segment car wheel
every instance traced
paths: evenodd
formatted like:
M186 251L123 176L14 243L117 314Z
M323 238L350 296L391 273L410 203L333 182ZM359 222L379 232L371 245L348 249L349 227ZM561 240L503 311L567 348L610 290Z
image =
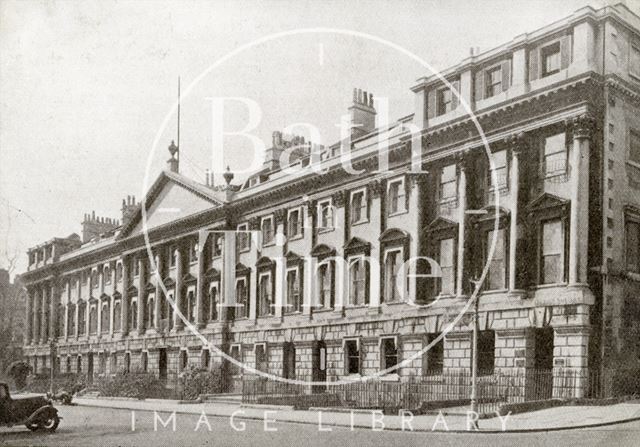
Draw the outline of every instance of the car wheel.
M54 432L57 428L59 424L60 420L58 416L54 415L53 417L50 417L38 424L40 428L41 428L50 432Z

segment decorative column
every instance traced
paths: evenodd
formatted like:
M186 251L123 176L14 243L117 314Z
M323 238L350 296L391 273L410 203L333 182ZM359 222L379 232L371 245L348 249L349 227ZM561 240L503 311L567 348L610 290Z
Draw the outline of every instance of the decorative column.
M589 113L573 118L573 145L571 153L571 201L569 247L569 285L576 285L586 282L587 268L588 228L589 211L588 206L590 142L595 122L594 118Z
M280 236L285 234L286 218L286 210L280 209L275 211L274 215L275 225L275 241L278 251L275 268L275 295L273 298L272 302L275 306L273 314L277 318L281 319L283 315L283 307L285 303L286 277L286 260L284 259L285 251L284 237Z
M143 253L138 260L139 264L138 292L138 297L137 306L138 310L137 315L137 330L138 334L144 334L145 330L144 323L145 310L146 294L146 264L144 261L144 257L147 253Z
M26 304L26 308L25 310L26 314L25 325L24 344L28 346L31 342L32 336L33 322L32 318L33 306L33 291L30 287L27 292Z
M111 290L109 312L110 312L109 317L109 336L112 337L114 332L114 307L115 303L114 296L117 290L116 277L118 266L117 261L113 263L113 267L111 270L111 283L112 285ZM122 300L121 302L121 314L122 312Z
M221 321L229 321L230 309L235 309L236 313L240 313L244 314L247 310L244 308L236 307L235 287L236 275L236 233L228 232L223 235L222 258L222 269L220 277L221 284L220 287L221 295L219 300L221 305L220 310L220 317ZM250 305L250 297L244 305ZM250 284L246 284L249 291L250 289Z
M164 261L161 255L161 250L159 249L155 256L156 271L154 272L155 284L154 318L153 323L155 329L158 333L160 331L161 311L161 301L163 297L163 290L161 284L163 280L162 276L163 268L162 264Z
M82 273L80 273L77 283L77 296L75 310L75 323L74 338L78 340L79 332L79 326L80 322L79 319L80 303L82 300Z
M524 133L512 137L510 141L511 149L510 190L510 198L511 202L510 217L509 248L509 263L508 270L509 272L508 285L509 292L514 292L517 288L517 256L518 226L519 179L519 157L524 141Z
M41 312L40 305L41 305L40 288L36 286L33 293L33 303L32 326L32 344L38 344L40 336L40 324L39 324Z
M183 300L183 267L182 252L179 244L176 248L176 274L175 295L174 297L177 309L182 313L184 309ZM180 316L178 312L174 312L174 323L173 327L175 331L181 331L184 327L184 322Z
M196 293L196 308L195 323L197 328L203 328L205 325L205 320L203 310L204 287L205 261L205 247L208 237L208 232L204 230L200 230L198 234L198 251Z
M369 306L371 309L370 313L375 314L381 311L381 303L382 299L381 294L380 280L382 261L383 258L380 252L380 241L374 238L371 244L369 259ZM367 195L372 199L369 201L370 211L370 215L374 220L376 216L382 220L386 219L386 216L382 216L381 209L381 205L382 197L385 192L386 186L386 182L376 179L368 184Z
M122 336L128 335L129 331L129 292L130 270L129 265L130 261L129 257L123 257L122 261L123 269L122 285L121 314L121 328Z
M311 262L312 258L310 256L314 246L314 231L315 227L314 223L317 222L317 202L314 200L306 202L303 208L303 224L304 250L305 256L302 264L303 274L302 307L303 314L310 317L312 312L313 303L317 301L315 286L316 270L317 263Z
M66 278L65 294L66 298L60 305L63 306L64 312L63 319L64 317L63 331L65 332L62 334L58 334L58 336L63 336L65 341L68 339L69 325L69 305L71 301L70 297L71 295L71 282L69 278Z
M459 160L459 183L458 187L459 195L458 213L459 211L458 222L458 235L457 258L456 281L456 297L462 297L464 293L463 285L465 260L464 258L465 236L466 212L466 169L463 158Z
M48 305L47 296L49 292L47 290L49 286L43 285L42 288L41 304L40 339L40 344L45 344L48 338L48 323L47 319Z
M347 240L346 230L348 229L346 207L348 206L347 201L348 197L345 191L341 190L332 195L332 203L334 207L333 211L335 212L334 221L335 231L342 229L342 237L337 239L335 268L334 272L335 284L334 294L335 298L334 307L335 312L343 314L347 298L347 280L348 270L344 256L344 245Z

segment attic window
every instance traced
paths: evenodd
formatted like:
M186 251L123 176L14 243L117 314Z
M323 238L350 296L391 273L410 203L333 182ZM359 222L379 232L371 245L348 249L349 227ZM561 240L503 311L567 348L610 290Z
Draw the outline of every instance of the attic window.
M552 44L542 48L541 52L542 60L542 65L543 69L542 76L544 77L552 75L559 72L561 68L561 59L560 42L556 42Z

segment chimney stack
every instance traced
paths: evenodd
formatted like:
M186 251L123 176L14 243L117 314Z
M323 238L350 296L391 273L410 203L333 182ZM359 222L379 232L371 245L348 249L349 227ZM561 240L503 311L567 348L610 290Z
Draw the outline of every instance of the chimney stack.
M370 132L375 129L375 121L376 111L374 107L373 94L362 90L354 88L353 93L353 104L349 107L351 130L351 138L357 138Z
M90 214L85 214L82 224L82 242L85 243L99 236L104 233L114 230L119 224L118 220L104 217L95 217L95 210Z
M135 200L135 196L131 195L128 195L127 198L122 200L122 226L127 225L137 210L139 204L137 204Z

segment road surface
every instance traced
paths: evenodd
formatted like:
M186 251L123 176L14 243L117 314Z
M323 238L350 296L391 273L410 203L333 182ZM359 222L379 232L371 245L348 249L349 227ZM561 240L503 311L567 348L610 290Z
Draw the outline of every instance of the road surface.
M176 415L176 429L175 433L168 413L160 414L160 420L156 420L157 430L154 430L154 413L137 411L135 415L135 429L131 430L132 415L130 410L69 406L59 406L63 419L56 433L52 434L38 432L32 433L24 427L0 428L0 445L17 446L35 445L54 446L147 446L151 447L168 446L226 446L243 447L272 446L285 447L301 445L306 447L323 446L421 446L537 446L550 445L556 447L563 445L598 446L638 446L640 438L640 421L631 423L591 429L527 434L474 434L374 431L367 429L332 428L331 432L319 431L319 426L283 422L267 423L267 429L277 429L277 431L265 431L264 421L236 420L232 421L227 417L207 417L209 428L199 415ZM167 427L162 426L167 421Z

